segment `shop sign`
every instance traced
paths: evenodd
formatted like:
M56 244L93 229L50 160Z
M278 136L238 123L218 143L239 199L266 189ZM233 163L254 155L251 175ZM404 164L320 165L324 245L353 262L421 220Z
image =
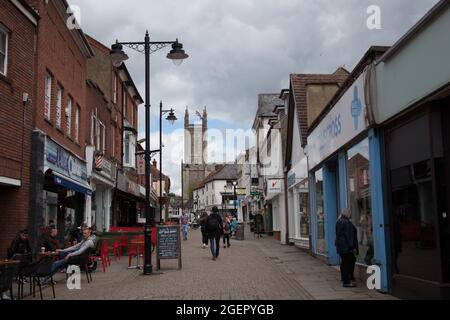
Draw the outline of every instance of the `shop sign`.
M236 193L237 195L246 196L247 194L247 189L245 188L236 188Z
M283 180L279 179L268 179L267 184L267 194L278 194L282 193L282 184Z
M140 197L140 189L138 184L130 179L128 176L123 173L119 173L118 177L117 178L117 188L122 191L126 193L129 193L138 197Z
M308 147L309 169L311 170L332 154L340 149L344 145L361 133L367 129L366 118L366 104L364 90L364 79L365 73L363 73L345 93L332 109L313 131L308 138Z
M85 163L77 158L60 146L55 142L48 138L46 138L44 150L44 165L53 171L62 174L75 180L82 183L87 183L87 167Z
M296 174L294 173L288 176L288 186L289 188L295 185L296 183Z
M145 175L145 156L143 155L139 155L138 157L137 155L138 165L138 175Z

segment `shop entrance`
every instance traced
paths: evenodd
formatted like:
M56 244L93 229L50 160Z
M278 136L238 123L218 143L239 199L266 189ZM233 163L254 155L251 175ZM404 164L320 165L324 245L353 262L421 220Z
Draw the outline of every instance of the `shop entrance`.
M390 186L391 244L392 270L392 289L394 294L400 297L409 299L422 298L440 298L446 295L445 284L449 282L449 239L449 220L448 216L449 200L447 185L450 181L449 150L449 112L431 105L421 114L416 114L392 126L387 132L386 147Z

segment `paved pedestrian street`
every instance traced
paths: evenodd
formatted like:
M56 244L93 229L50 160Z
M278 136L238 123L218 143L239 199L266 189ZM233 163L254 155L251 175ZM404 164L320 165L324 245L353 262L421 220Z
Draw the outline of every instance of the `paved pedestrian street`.
M88 284L84 273L81 278L81 290L69 290L66 285L64 273L58 273L55 277L57 299L82 300L102 300L106 299L119 300L244 300L303 300L326 299L392 299L390 295L385 295L366 289L362 283L356 288L342 288L339 279L339 270L329 266L294 247L283 246L268 236L259 240L250 233L246 233L246 241L232 240L230 248L225 249L221 246L219 259L215 261L211 260L210 250L201 248L201 235L199 230L193 230L188 241L182 242L183 267L181 271L177 270L177 260L161 260L162 273L151 276L143 276L141 271L128 269L128 257L123 257L119 260L112 260L111 265L104 274L101 269L101 263L93 275L93 282ZM43 289L44 299L52 299L51 287ZM136 264L136 259L132 259L132 264ZM153 265L157 266L153 256ZM38 292L34 299L39 299ZM29 293L25 286L25 294Z

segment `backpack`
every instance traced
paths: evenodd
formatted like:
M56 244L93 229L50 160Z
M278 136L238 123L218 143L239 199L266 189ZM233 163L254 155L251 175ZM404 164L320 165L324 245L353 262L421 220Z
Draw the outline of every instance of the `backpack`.
M212 232L220 230L220 223L219 219L217 215L210 215L207 221L206 228L207 231Z

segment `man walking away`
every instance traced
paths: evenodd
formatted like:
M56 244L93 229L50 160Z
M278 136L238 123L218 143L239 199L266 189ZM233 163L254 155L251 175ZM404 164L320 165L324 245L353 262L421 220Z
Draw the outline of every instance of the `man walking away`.
M181 218L181 220L183 236L184 241L188 240L189 224L189 216L188 212L184 212L184 213Z
M212 260L216 260L219 256L220 242L220 238L223 232L223 224L222 219L218 213L219 211L215 205L212 209L212 213L207 219L206 224L206 228L208 236L210 240L210 247L212 255Z
M344 287L356 287L356 281L355 283L354 273L356 258L359 254L357 234L357 230L350 220L351 212L349 209L343 209L341 215L336 224L336 241L335 243L337 251L341 258L341 272L343 284Z
M208 247L208 237L206 229L206 220L207 222L208 214L205 212L203 212L203 213L198 221L201 227L202 239L202 243L203 249L204 249Z

